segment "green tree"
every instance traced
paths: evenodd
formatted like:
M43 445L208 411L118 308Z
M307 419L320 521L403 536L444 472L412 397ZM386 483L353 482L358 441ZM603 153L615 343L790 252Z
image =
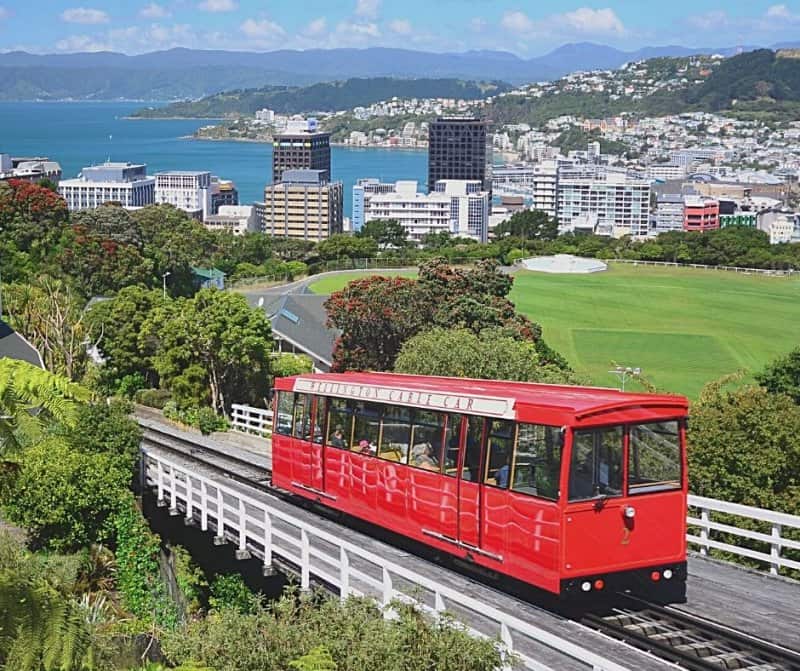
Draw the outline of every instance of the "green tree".
M478 334L466 329L450 329L436 328L416 335L405 342L396 359L395 372L408 374L535 382L579 384L586 381L570 372L563 370L551 364L542 364L539 354L533 342L519 340L501 329L487 329Z
M117 511L131 481L132 463L109 453L80 452L68 444L62 437L55 436L45 439L25 450L20 468L4 506L4 512L11 521L28 529L32 545L59 552L70 552L93 543L110 543L113 539L113 515Z
M365 223L361 231L358 232L358 237L367 238L372 238L377 243L379 248L383 249L388 247L403 248L408 244L408 234L406 230L399 221L392 219L377 219Z
M358 259L361 258L372 258L376 256L378 252L378 244L372 237L355 237L343 234L337 234L319 243L316 249L317 253L322 260L334 260L342 258Z
M312 372L313 368L313 363L310 357L301 354L281 353L272 354L270 364L271 372L274 378L294 376Z
M72 225L92 235L121 244L131 244L141 249L142 237L139 225L129 211L119 205L113 204L105 204L93 209L80 210L72 215Z
M60 237L68 229L69 215L65 201L57 194L42 186L22 180L11 180L0 183L0 237L15 249L29 254L35 263L40 263L58 249Z
M142 433L138 423L129 415L130 407L128 403L114 402L109 403L100 402L83 404L78 407L77 417L73 428L66 434L70 445L79 452L90 454L107 454L120 460L120 464L132 466L138 461Z
M89 395L87 391L64 377L53 374L25 362L0 357L0 447L4 453L15 451L21 446L40 440L44 429L58 422L68 427L75 426L79 416L79 401L86 401Z
M138 373L152 386L156 386L158 378L152 363L152 352L147 343L142 343L139 336L145 323L155 306L163 303L162 291L150 290L137 286L123 288L113 299L96 303L89 311L87 317L92 341L97 343L98 352L105 358L104 375L110 381Z
M541 239L546 240L554 240L558 234L558 224L556 220L550 217L544 212L537 210L523 210L513 214L510 218L497 226L494 230L495 237L511 236L525 240Z
M797 347L784 356L771 363L761 372L755 376L758 383L772 393L779 393L784 394L792 398L796 404L800 405L800 347Z
M228 412L232 403L256 401L265 395L269 371L269 360L272 344L270 323L262 310L250 308L242 295L210 289L203 289L193 299L181 299L155 308L142 326L141 343L156 342L153 364L164 386L176 394L188 384L195 389L201 380L215 412ZM202 403L203 399L197 397L195 405Z
M31 342L40 354L47 369L55 373L65 375L74 381L80 379L85 369L88 331L86 323L85 302L65 281L43 276L34 282L7 285L4 292L4 307L8 312L11 325Z
M770 393L761 387L746 386L733 391L726 391L722 382L708 384L692 408L688 450L691 491L699 495L796 514L800 512L800 410L787 395Z

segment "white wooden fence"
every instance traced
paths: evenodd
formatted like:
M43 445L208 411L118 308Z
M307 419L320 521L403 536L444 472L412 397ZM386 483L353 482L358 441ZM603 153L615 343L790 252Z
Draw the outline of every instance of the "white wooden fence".
M255 434L267 437L271 436L272 424L272 411L239 404L233 404L231 415L231 427L238 432Z
M776 277L788 277L798 272L791 269L784 270L782 269L764 269L719 265L710 265L690 263L682 263L633 259L600 259L612 263L622 263L635 265L683 268L687 268L729 272L744 274L755 274Z
M156 451L142 448L144 484L156 489L159 503L169 507L170 513L199 524L201 530L215 532L215 543L232 542L237 545L237 558L255 556L261 559L266 570L271 570L275 563L292 565L299 575L301 589L309 589L312 578L334 588L344 600L349 595L373 596L390 613L390 603L395 600L416 604L421 609L434 615L448 611L458 613L461 619L474 621L469 631L477 636L498 638L505 651L514 653L525 668L541 671L551 671L552 667L542 664L534 651L546 649L562 658L576 661L595 671L630 671L628 668L515 616L376 554L282 510L270 503L270 497L242 485L234 485L220 476L216 478L199 474L197 468L182 465Z
M707 555L711 548L741 557L757 561L769 566L770 575L778 575L781 568L800 570L800 562L782 556L783 549L800 550L800 541L787 538L782 534L789 529L800 532L800 516L793 515L696 496L690 494L687 521L688 528L687 539L690 544L699 547L701 555ZM743 539L763 543L763 550L743 546L729 542L712 538L712 532L734 536L734 540ZM739 519L757 522L764 526L769 525L770 533L740 527L736 523ZM719 514L729 515L724 522L719 521ZM711 516L716 513L717 521ZM729 516L735 516L733 522Z

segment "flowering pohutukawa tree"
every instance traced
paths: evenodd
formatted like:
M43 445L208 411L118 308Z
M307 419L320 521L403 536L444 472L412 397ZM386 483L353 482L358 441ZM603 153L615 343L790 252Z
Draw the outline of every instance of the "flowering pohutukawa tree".
M3 242L14 246L18 251L29 253L37 260L43 258L50 252L68 226L69 216L66 202L56 193L49 189L27 181L13 179L6 182L0 182L0 228Z
M453 268L443 259L435 259L420 265L419 279L371 277L350 282L342 291L332 294L326 303L329 326L342 332L336 343L333 362L335 371L356 370L392 370L397 356L404 343L416 334L436 327L467 329L477 334L488 328L501 328L516 339L534 343L543 363L566 366L564 360L543 342L539 325L516 313L513 303L507 297L514 279L505 274L493 262L482 262L470 269Z

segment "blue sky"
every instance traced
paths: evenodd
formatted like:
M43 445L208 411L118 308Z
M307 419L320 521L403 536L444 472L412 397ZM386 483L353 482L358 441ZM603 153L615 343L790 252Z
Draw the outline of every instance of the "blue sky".
M471 49L503 49L524 56L536 56L567 42L592 41L628 49L646 45L680 44L694 46L768 45L779 41L800 40L800 0L788 1L731 0L724 2L701 0L607 0L599 2L562 0L37 0L0 0L0 51L23 49L39 53L108 50L137 53L176 46L266 51L281 48L396 46L435 51L461 51Z

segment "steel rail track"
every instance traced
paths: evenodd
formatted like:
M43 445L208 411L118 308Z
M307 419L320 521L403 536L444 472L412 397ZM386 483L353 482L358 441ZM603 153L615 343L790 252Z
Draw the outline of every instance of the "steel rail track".
M626 595L621 595L609 612L585 614L578 619L582 624L692 671L746 670L751 671L800 671L800 652L779 646L716 622L667 607L657 605Z
M582 614L570 619L690 671L713 671L742 669L748 671L800 671L800 652L785 648L704 618L654 604L626 594L618 596L611 610ZM271 470L255 466L252 462L209 445L203 445L165 430L143 425L143 442L197 462L220 472L230 479L280 495L285 493L271 487ZM546 608L554 615L564 617L563 613Z

